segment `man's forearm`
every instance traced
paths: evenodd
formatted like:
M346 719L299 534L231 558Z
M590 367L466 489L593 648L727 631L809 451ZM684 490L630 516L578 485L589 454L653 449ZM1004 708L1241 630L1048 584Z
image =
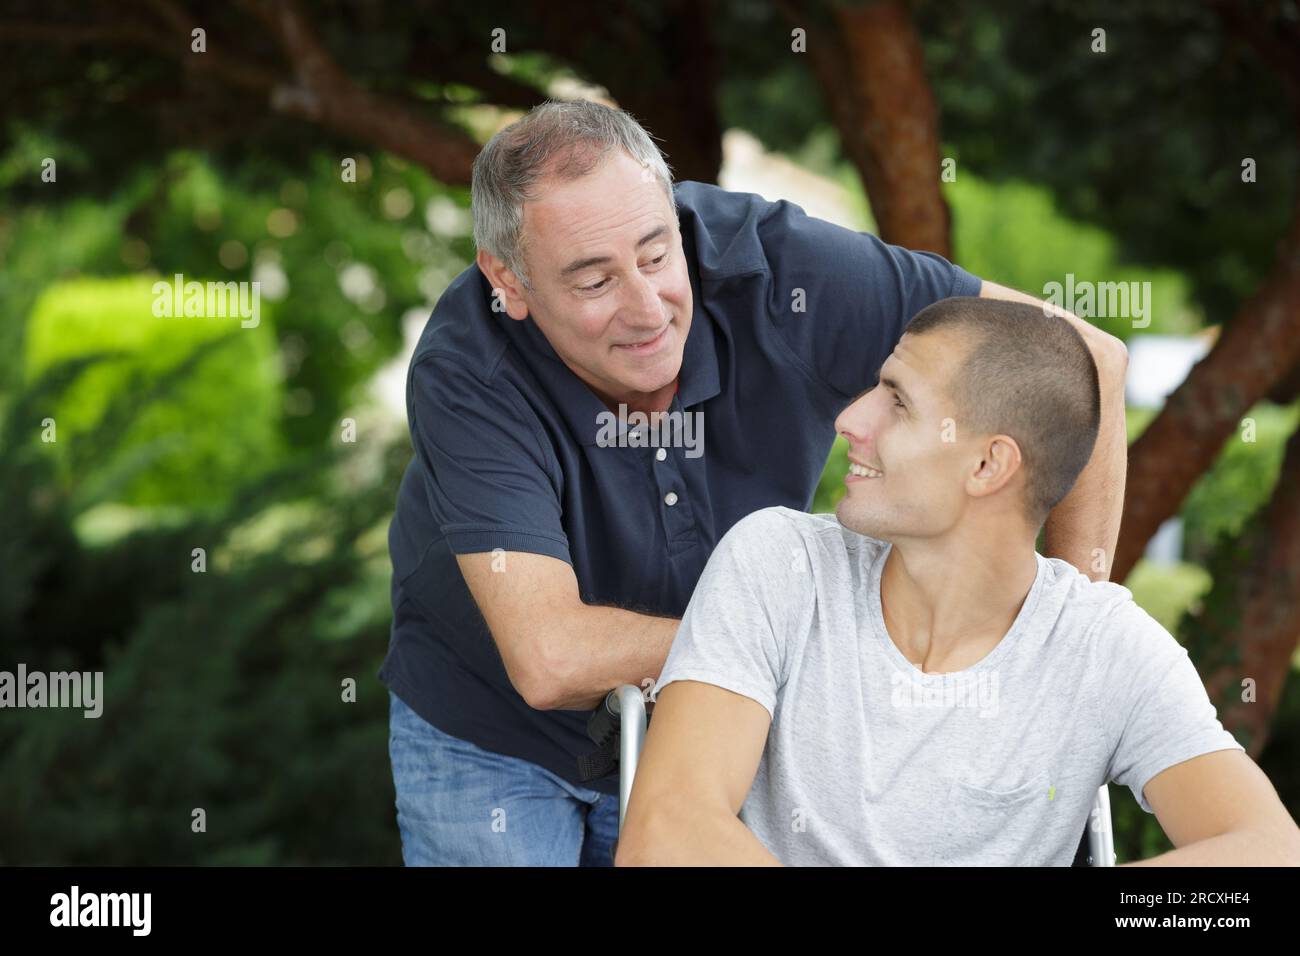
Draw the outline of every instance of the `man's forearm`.
M642 687L659 676L680 623L678 618L660 617L608 606L583 604L555 624L546 659L548 709L585 710L595 708L611 689L627 682Z
M1124 405L1124 371L1127 363L1112 355L1099 357L1093 352L1098 364L1101 405L1099 430L1092 455L1071 490L1049 515L1044 528L1044 553L1065 560L1096 581L1107 581L1115 552L1122 514L1127 464L1127 432Z
M1295 841L1278 841L1274 835L1267 835L1247 830L1238 830L1198 841L1148 859L1121 864L1125 866L1298 866L1300 861L1294 849Z
M782 865L738 817L723 813L713 814L687 808L671 810L658 805L644 825L629 814L627 834L620 838L615 862L616 866L778 866Z

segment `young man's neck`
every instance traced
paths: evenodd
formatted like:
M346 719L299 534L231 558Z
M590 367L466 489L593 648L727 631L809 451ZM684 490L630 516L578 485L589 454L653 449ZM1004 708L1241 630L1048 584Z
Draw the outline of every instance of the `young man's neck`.
M939 539L912 539L895 541L881 576L881 598L886 627L893 642L910 661L925 672L942 673L966 669L987 655L1007 633L1019 612L1038 572L1033 537L1011 539L972 530Z

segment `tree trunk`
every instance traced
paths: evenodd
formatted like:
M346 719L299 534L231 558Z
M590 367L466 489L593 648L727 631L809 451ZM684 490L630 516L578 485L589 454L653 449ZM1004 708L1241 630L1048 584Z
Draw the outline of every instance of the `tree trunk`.
M594 74L620 108L629 111L657 139L666 155L675 179L715 183L722 163L722 128L716 100L720 69L714 34L713 0L664 0L656 17L648 18L632 3L613 4L603 17L593 20L589 8L582 4L555 4L542 19L536 46ZM613 57L602 52L605 48L616 52Z
M1162 522L1176 513L1193 485L1212 465L1225 441L1234 434L1247 411L1283 381L1300 360L1300 199L1287 236L1281 244L1279 258L1260 290L1242 305L1213 348L1169 398L1161 412L1129 449L1128 488L1112 580L1123 581Z
M1214 583L1199 612L1185 619L1181 630L1190 655L1196 661L1225 726L1236 734L1253 758L1262 753L1300 635L1300 428L1289 438L1281 470L1271 500L1248 524L1236 540L1219 544L1209 564ZM1243 680L1254 682L1254 701L1243 701Z
M824 95L845 150L861 175L882 239L909 248L937 252L951 259L950 214L940 188L941 162L937 107L925 73L921 44L907 8L898 0L884 0L860 6L834 6L830 12L832 23L819 25L793 3L779 4L791 26L805 28L811 67Z

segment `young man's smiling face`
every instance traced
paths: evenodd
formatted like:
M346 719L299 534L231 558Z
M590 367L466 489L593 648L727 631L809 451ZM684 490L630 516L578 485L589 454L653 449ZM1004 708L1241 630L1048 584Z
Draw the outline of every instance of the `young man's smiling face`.
M953 528L972 504L1007 481L1006 462L999 462L991 477L985 464L988 437L962 427L961 414L945 385L957 376L968 347L962 336L941 329L917 336L905 333L881 369L878 384L854 401L836 420L836 430L849 441L850 472L846 477L846 493L837 505L836 516L850 530L884 540L938 537Z
M516 320L530 315L561 359L604 400L634 405L672 394L691 321L693 300L678 221L661 184L624 151L610 153L592 173L572 181L544 179L538 200L524 204L524 261L534 288L527 290L507 271L506 311Z

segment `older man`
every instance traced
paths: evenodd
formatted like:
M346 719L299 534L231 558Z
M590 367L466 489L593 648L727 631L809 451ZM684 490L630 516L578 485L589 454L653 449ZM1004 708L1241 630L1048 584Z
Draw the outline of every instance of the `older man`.
M815 219L791 204L693 182L674 184L658 147L629 115L591 102L548 102L492 137L475 162L472 197L477 262L455 279L439 301L413 356L408 383L409 422L415 454L403 481L391 530L394 624L381 678L392 692L390 746L404 859L409 864L609 865L617 827L617 780L582 781L576 758L588 749L586 718L608 689L623 683L648 684L660 673L693 589L716 543L740 518L767 506L808 509L835 435L835 416L863 388L918 311L950 295L1032 299L975 277L936 255L909 251ZM1117 533L1126 454L1121 396L1125 354L1119 342L1072 317L1100 366L1103 392L1101 438L1077 485L1047 521L1047 551L1102 576ZM646 430L664 412L684 427Z

